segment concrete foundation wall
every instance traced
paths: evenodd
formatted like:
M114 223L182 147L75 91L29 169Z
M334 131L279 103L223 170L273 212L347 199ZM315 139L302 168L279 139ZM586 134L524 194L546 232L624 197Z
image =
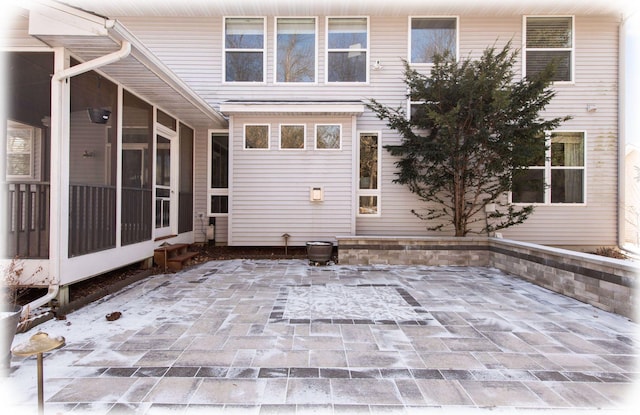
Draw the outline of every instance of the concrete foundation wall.
M345 265L367 265L382 264L395 265L480 266L493 267L548 289L584 302L604 310L616 313L637 321L634 304L637 297L637 279L640 275L640 266L636 263L572 251L503 239L479 237L457 238L447 237L400 238L384 237L349 236L337 238L339 263Z

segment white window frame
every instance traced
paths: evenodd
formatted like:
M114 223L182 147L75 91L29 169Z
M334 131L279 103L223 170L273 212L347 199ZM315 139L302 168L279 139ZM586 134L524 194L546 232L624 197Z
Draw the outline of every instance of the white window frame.
M208 162L207 167L207 206L206 217L225 217L229 216L230 205L229 197L230 195L229 188L231 184L231 159L232 155L231 142L229 130L208 130L208 148L207 158ZM219 134L223 135L226 134L228 138L228 165L229 171L227 172L228 176L227 188L219 188L211 187L211 166L213 162L212 157L212 136L215 134ZM228 213L212 213L211 198L213 196L227 197L228 201Z
M367 16L328 16L325 21L325 74L324 81L326 84L357 85L367 85L370 81L370 43L371 45L370 36L370 18ZM367 44L366 48L361 48L357 49L353 48L329 49L329 22L333 19L366 19L367 40ZM329 81L329 55L333 52L364 52L366 56L365 59L365 82L349 81Z
M223 60L222 71L222 82L229 84L262 84L266 83L267 75L267 29L266 18L262 16L223 16L222 29L223 34L222 39ZM261 49L253 48L241 49L243 48L233 49L228 49L226 46L226 23L228 19L261 19L263 23L263 44ZM227 52L262 52L262 81L227 81L226 74Z
M301 151L306 150L307 133L306 128L306 124L294 123L279 123L279 149L285 151ZM283 127L303 127L303 148L293 148L283 147L282 142L282 131Z
M243 150L250 151L261 151L270 150L271 142L271 125L266 123L245 123L242 130L243 138ZM246 141L246 135L247 127L253 127L251 126L260 127L267 127L267 148L248 148Z
M544 190L544 202L540 203L512 202L513 193L509 191L509 203L519 206L523 205L544 206L587 206L587 132L584 130L554 130L545 133L545 144L547 148L545 152L545 162L544 166L531 166L526 168L532 170L543 170ZM554 133L572 133L581 134L583 139L583 166L551 166L551 138ZM583 197L583 201L578 203L552 203L551 197L553 184L551 180L551 174L553 170L581 170L583 173L583 187L582 191Z
M342 141L343 136L342 131L342 123L319 123L314 125L314 149L320 151L338 151L342 150ZM322 126L339 126L339 144L338 148L318 148L318 127Z
M318 18L314 16L280 16L278 17L274 17L274 37L273 41L274 45L274 59L273 82L278 85L292 85L296 86L307 85L314 85L318 84L318 63L319 59L318 52L318 40L319 36L318 29ZM290 82L278 81L278 57L277 53L278 49L278 21L281 19L314 19L314 49L313 53L314 59L314 77L313 81L307 82L298 81L294 82Z
M34 166L35 162L35 151L37 146L38 146L41 134L41 129L31 125L12 120L7 120L7 141L5 145L6 156L7 158L11 155L29 155L29 170L28 174L23 175L9 174L9 164L7 161L5 175L8 180L32 180L36 179ZM28 151L20 152L9 150L8 130L19 130L28 131L29 133L28 141L29 147Z
M575 54L576 48L575 43L576 37L575 16L571 15L523 15L522 46L522 76L525 77L527 73L527 53L530 51L569 51L571 55L570 58L570 63L571 67L570 74L571 79L567 81L554 81L553 85L563 85L561 84L570 85L575 84ZM527 48L527 24L528 18L567 18L571 19L571 48Z
M382 209L381 202L381 185L382 165L381 161L382 153L382 147L381 143L382 135L381 131L357 131L356 156L357 163L356 186L356 217L380 217ZM360 156L361 138L364 135L377 135L377 184L376 189L360 189L360 167L361 160ZM373 196L377 197L377 210L375 214L361 213L360 210L360 196Z
M426 67L428 68L433 66L433 62L412 62L412 23L413 19L455 19L456 30L455 37L456 35L455 44L455 57L456 61L459 61L460 47L460 33L459 16L451 15L433 15L429 16L408 16L408 41L407 60L411 66L422 67Z

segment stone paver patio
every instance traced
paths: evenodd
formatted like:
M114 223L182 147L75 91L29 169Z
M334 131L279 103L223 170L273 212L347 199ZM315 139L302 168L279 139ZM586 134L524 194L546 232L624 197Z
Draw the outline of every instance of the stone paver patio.
M65 347L45 355L45 410L51 414L209 414L218 412L250 414L331 413L423 413L427 410L468 412L492 409L518 410L549 409L566 411L602 409L620 412L628 409L636 387L638 350L636 340L638 325L623 317L611 314L489 268L409 266L310 266L302 260L237 260L209 262L176 274L153 276L67 316L67 320L48 321L27 333L17 335L14 345L25 342L38 330L68 339ZM5 401L14 413L36 413L36 358L13 358L10 375L0 379ZM115 311L123 312L120 320L106 321L105 315Z

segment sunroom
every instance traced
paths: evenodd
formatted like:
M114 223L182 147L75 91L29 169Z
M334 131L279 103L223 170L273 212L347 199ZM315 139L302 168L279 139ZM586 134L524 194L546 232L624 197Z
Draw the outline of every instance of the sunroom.
M22 45L3 52L7 67L6 155L4 159L5 221L6 236L3 258L21 261L23 284L50 286L50 295L44 301L56 295L64 303L68 284L151 257L160 243L193 243L195 141L209 130L226 128L227 120L207 104L191 90L120 23L59 4L23 10L13 30Z

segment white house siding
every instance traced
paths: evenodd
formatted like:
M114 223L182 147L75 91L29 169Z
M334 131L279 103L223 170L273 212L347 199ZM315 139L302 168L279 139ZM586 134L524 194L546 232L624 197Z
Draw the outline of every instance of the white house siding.
M573 119L563 124L558 130L585 131L587 147L586 158L586 204L582 206L538 206L533 216L523 224L502 232L507 237L542 244L580 247L585 245L598 246L617 246L618 154L618 74L617 70L618 56L618 20L611 18L575 17L575 41L575 85L556 85L557 95L546 112L551 116L571 115ZM587 104L594 104L598 109L594 112L587 112Z
M370 67L368 84L325 84L325 40L326 16L317 16L318 70L316 84L294 85L274 84L274 16L267 16L266 83L224 83L222 79L223 49L223 16L197 18L126 18L121 21L213 107L226 100L367 100L372 97L389 106L406 105L402 62L407 56L408 16L370 16L369 62L381 61L382 69L376 70ZM587 140L587 204L579 206L538 206L535 213L525 224L503 231L505 237L552 245L612 245L616 244L617 156L617 103L618 21L614 18L587 17L577 15L575 19L575 84L556 85L557 95L547 111L549 116L572 114L573 119L562 126L564 130L585 131ZM277 190L281 184L268 182L285 177L300 177L300 168L310 166L294 152L281 155L272 148L260 161L274 167L272 177L250 167L251 158L238 151L241 123L236 117L234 153L240 159L234 160L233 216L230 244L281 244L280 234L287 232L288 216L280 212L306 211L306 197L298 199L287 193L264 198L256 192L259 188ZM409 210L421 208L421 203L403 187L392 183L396 170L393 159L383 150L381 186L381 217L356 219L355 233L365 235L429 235L426 224L415 217ZM501 46L510 39L517 48L521 47L523 16L463 16L459 17L459 54L461 58L479 56L488 45ZM357 131L381 131L383 144L397 144L400 138L367 110L357 118ZM343 148L344 158L331 158L332 172L341 184L351 173L351 155ZM196 212L206 212L206 179L198 177L196 181ZM330 221L319 225L327 235L340 233L345 228ZM255 122L272 121L272 144L276 145L277 123L272 116L264 116ZM197 154L198 172L203 171L203 155ZM239 216L247 218L245 230L238 227ZM597 104L597 112L586 112L586 104ZM339 187L349 193L352 183L345 183ZM204 151L207 143L197 142L196 147ZM315 222L303 225L314 232ZM264 206L256 206L255 200L265 201ZM312 173L319 176L323 170L319 168ZM316 184L309 180L301 188ZM260 186L248 184L259 179ZM266 217L264 211L274 212Z
M351 233L353 199L352 195L352 118L348 116L243 116L237 115L232 120L232 137L233 159L230 210L231 245L267 245L276 246L284 244L283 234L290 234L289 245L301 245L310 240L334 241L337 234ZM342 128L342 146L340 150L315 150L314 131L317 123L341 124ZM306 124L306 150L280 150L279 145L279 123ZM245 124L270 123L270 150L244 150L243 145L243 128ZM324 201L310 202L310 191L311 187L323 187Z

